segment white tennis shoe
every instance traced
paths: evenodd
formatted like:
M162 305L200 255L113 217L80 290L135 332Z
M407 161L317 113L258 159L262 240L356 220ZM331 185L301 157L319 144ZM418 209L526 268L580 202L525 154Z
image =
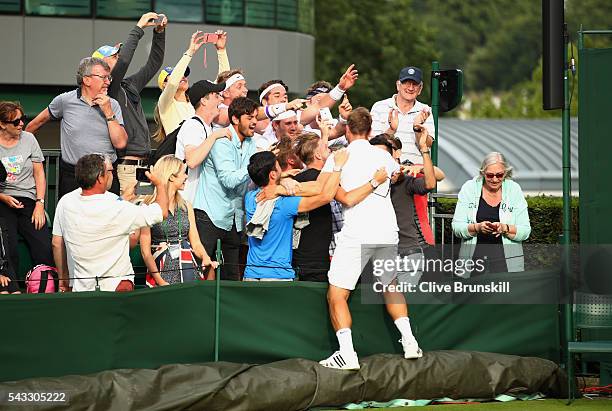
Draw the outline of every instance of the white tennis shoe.
M406 341L400 338L399 342L403 344L402 345L404 350L404 355L405 359L413 359L420 358L424 355L421 349L420 349L416 340L414 339Z
M328 358L320 361L319 363L324 366L330 368L345 370L359 370L360 366L356 352L353 352L352 355L343 355L339 352L341 351L337 351Z

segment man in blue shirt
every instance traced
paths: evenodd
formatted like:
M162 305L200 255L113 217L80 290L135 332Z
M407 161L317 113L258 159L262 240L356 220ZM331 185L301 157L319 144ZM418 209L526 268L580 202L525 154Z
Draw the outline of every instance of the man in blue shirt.
M244 213L244 198L249 180L247 166L251 157L256 152L256 145L252 139L257 121L258 104L249 98L241 97L235 99L228 108L231 124L227 127L231 134L231 139L221 139L216 141L207 158L202 164L201 176L193 204L198 232L207 253L214 258L217 240L221 240L222 250L225 264L221 268L221 279L239 280L239 252Z
M245 206L250 235L251 227L255 227L261 238L252 235L248 236L249 248L247 259L247 266L244 273L244 280L291 280L296 276L291 266L292 258L292 234L294 218L298 213L307 212L329 203L334 197L339 185L340 172L348 157L348 152L342 150L335 153L335 169L319 193L316 183L302 183L296 193L305 197L281 197L257 203L257 196L261 190L272 191L279 185L282 172L281 168L274 154L267 151L256 153L251 157L248 172L253 182L260 188L246 193Z

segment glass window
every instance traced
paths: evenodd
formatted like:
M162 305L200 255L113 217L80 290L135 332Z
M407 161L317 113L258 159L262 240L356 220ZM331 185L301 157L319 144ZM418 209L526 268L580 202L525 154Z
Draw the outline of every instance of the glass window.
M97 0L96 5L96 16L100 17L119 18L126 18L137 19L147 12L151 10L151 2L148 0Z
M60 16L91 16L91 8L89 0L25 0L25 8L26 14L31 15Z
M290 30L297 30L298 13L297 6L297 0L277 0L276 11L277 27L280 28Z
M244 24L244 0L206 0L206 23L214 23L228 25L240 25Z
M275 27L275 2L267 0L246 0L246 26L269 27Z
M18 13L21 11L20 6L20 0L0 0L0 12L5 13Z
M314 34L314 0L298 0L298 31L305 33Z
M203 5L201 0L155 0L155 12L165 14L168 18L170 25L173 22L203 22Z

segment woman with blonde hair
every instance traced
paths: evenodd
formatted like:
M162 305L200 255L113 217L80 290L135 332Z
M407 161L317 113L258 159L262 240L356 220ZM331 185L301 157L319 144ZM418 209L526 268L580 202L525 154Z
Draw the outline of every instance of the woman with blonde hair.
M511 179L513 171L502 154L498 152L491 152L483 159L478 175L464 184L460 190L452 225L454 234L463 239L459 256L462 260L484 261L486 256L486 264L481 263L474 265L490 272L511 272L524 271L524 257L521 243L529 237L531 230L526 200L519 185Z
M189 87L189 82L188 78L190 71L188 66L194 55L202 45L209 41L208 34L197 31L192 34L189 46L175 67L165 67L158 76L158 85L162 92L154 111L154 118L158 129L154 132L153 139L158 142L164 141L165 137L179 127L182 121L195 116L195 109L189 101L187 94ZM220 29L215 32L216 37L215 46L217 51L219 66L219 73L230 69L229 62L225 48L228 34Z
M219 263L211 261L202 244L197 231L193 209L191 205L182 198L180 192L184 187L187 176L187 166L180 160L172 155L166 155L159 159L153 167L152 171L160 180L165 182L169 200L169 210L168 217L163 221L150 227L141 229L140 239L141 253L148 271L147 282L150 286L160 286L202 279L214 279L215 275L214 270ZM156 196L156 191L143 201L147 204L154 203ZM202 269L208 267L206 271L200 271L194 256L201 260Z

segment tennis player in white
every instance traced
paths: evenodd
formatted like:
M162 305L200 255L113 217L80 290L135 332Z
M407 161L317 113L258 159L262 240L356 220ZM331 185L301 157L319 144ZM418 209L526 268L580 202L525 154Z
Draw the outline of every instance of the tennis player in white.
M380 185L372 177L377 170L384 167L390 177L399 171L399 166L390 154L369 144L368 140L371 130L372 119L367 109L361 107L352 111L348 118L346 129L346 135L349 142L349 159L343 167L336 167L332 157L328 159L320 175L319 182L323 184L332 172L341 170L340 189L336 199L343 202L342 192L348 192L370 182L371 189L358 204L345 202L344 226L336 239L337 247L328 273L329 287L327 296L331 321L339 343L339 349L328 358L319 362L324 366L344 370L360 369L358 357L353 347L351 330L352 320L347 301L358 280L363 269L368 261L381 259L394 261L397 255L398 228L390 194L390 180ZM405 358L422 358L422 352L412 333L405 299L401 293L385 293L386 308L400 332ZM396 271L392 269L383 273L379 279L384 284L389 284L396 280Z

